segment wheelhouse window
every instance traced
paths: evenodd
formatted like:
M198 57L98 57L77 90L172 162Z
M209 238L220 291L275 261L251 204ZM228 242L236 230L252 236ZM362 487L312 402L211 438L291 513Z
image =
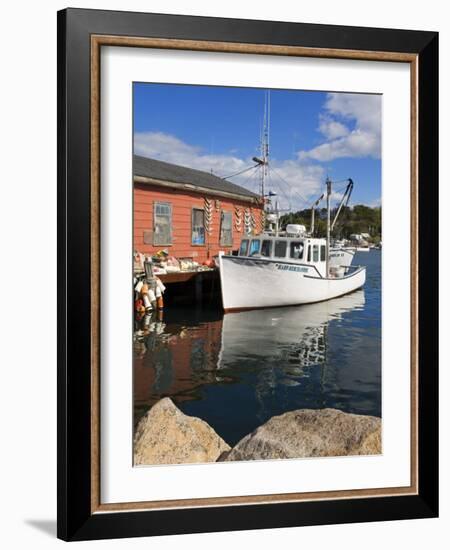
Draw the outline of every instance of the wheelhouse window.
M287 241L275 241L274 254L274 256L280 258L284 258L286 257L287 245Z
M232 213L230 212L222 211L221 214L220 237L220 246L232 246L233 242L232 235Z
M159 202L155 202L154 205L153 244L157 246L164 246L172 244L172 205L169 203Z
M290 243L290 258L299 260L303 259L304 246L303 242L300 241L296 242L294 241Z
M319 260L319 245L313 245L313 262L318 262Z
M320 258L322 262L326 260L326 247L325 245L321 245L321 247Z
M202 209L193 208L192 211L192 241L191 241L193 245L205 245L205 219L204 210Z
M251 243L250 244L249 256L253 256L254 255L259 254L260 250L260 240L258 239L252 239Z
M248 247L249 241L248 239L243 239L241 242L239 251L239 255L242 256L246 256L247 254Z
M271 256L272 248L272 241L270 240L264 240L262 241L261 250L261 255L265 257L269 257Z

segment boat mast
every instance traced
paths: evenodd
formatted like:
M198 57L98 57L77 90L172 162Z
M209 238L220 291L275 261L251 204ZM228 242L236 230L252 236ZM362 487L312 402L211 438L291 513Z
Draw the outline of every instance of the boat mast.
M264 211L266 211L266 200L265 185L268 174L269 158L269 146L270 124L270 90L265 91L264 106L264 112L263 125L261 129L260 142L260 157L255 156L252 160L256 162L260 167L260 194L264 207Z
M326 180L327 191L326 189L327 201L327 223L326 246L326 277L330 276L329 275L329 264L330 242L330 207L331 185L331 181L328 176Z
M261 137L260 150L261 158L262 162L261 171L261 187L260 191L263 202L265 198L265 181L268 174L269 150L270 114L270 90L266 91L264 109L264 117L262 133Z

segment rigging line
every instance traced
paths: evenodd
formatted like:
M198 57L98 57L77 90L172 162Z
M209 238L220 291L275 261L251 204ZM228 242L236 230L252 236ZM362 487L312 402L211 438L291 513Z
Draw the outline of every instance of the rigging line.
M347 186L340 188L333 191L335 193L343 192L347 187Z
M346 178L343 180L332 180L331 183L344 183L345 180L348 183L348 178Z
M252 166L245 169L232 174L227 176L222 176L222 179L228 179L235 176L242 174L259 166L259 164L256 164Z
M333 190L333 193L342 193L346 190L348 186L346 186L344 187L339 189Z
M291 207L291 202L292 202L290 197L289 194L286 193L280 185L278 185L278 187L289 205L289 210ZM271 171L274 169L270 166L268 166L268 176L270 179ZM272 179L271 180L272 182Z
M242 184L239 184L243 187L247 186L246 185L252 177L254 177L257 172L257 167L258 169L259 165L257 165L251 168L255 169L254 170L245 180ZM253 186L253 182L251 182L250 186L250 190L252 190Z
M261 183L260 170L264 169L261 166L258 171L258 167L253 173L253 181L255 185L255 190L254 192L259 195L260 195L261 187Z
M296 188L291 186L282 176L280 176L282 175L272 168L272 169L275 173L280 179L282 181L290 188L288 189L292 189L292 192L298 196L304 204L309 204L310 200L311 199L306 199Z
M254 179L256 174L258 174L258 165L247 177L242 184L238 184L244 187L245 187L251 191L254 192Z
M308 204L309 204L310 201L305 199L294 187L292 187L292 191L301 199L303 203ZM272 167L271 170L290 188L291 188L290 184Z

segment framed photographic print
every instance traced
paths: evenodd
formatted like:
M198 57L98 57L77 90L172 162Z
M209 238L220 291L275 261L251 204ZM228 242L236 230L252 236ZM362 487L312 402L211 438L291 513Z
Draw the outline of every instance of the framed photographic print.
M58 537L75 540L431 517L438 515L437 270L438 35L433 32L364 28L74 9L58 13L58 240L59 244L58 455Z

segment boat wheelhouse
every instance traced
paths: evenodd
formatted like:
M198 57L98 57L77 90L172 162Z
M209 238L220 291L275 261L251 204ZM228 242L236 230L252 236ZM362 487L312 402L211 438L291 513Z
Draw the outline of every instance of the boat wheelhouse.
M238 256L255 259L265 259L276 263L282 262L288 270L290 265L295 266L301 266L315 271L324 276L326 267L326 240L324 239L278 236L264 235L242 238Z
M326 271L326 239L320 238L312 238L306 235L293 235L288 233L285 235L273 235L266 233L257 236L245 237L241 240L238 256L242 257L259 258L266 258L277 261L284 260L294 264L314 266L315 269L324 276ZM355 252L351 249L331 248L329 255L329 263L330 275L334 276L352 263L353 257Z

